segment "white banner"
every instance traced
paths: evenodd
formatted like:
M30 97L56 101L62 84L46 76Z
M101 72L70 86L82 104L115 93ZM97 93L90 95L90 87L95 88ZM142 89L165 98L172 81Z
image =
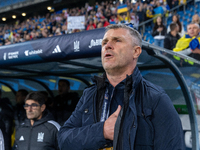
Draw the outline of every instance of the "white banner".
M85 24L84 26L85 22L85 16L68 16L67 19L68 24L67 22L67 28L70 29L85 29Z

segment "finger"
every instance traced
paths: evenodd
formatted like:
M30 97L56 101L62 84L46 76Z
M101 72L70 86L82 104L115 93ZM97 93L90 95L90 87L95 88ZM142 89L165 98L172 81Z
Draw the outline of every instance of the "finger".
M118 116L121 109L121 106L119 104L117 110L112 114L116 114L114 115Z

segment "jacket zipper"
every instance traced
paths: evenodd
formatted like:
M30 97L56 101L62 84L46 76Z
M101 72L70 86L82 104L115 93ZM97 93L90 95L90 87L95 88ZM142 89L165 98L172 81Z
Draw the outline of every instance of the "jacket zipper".
M134 125L135 120L135 116L133 114L133 121L130 128L129 133L129 144L130 150L131 150L131 143L130 138L131 130ZM130 92L132 93L130 99L129 97L129 102L132 96L133 98L134 92Z
M31 140L30 142L32 134L32 129L33 127L31 125L31 131L30 132L28 145L28 150L30 150L30 146Z
M131 143L130 138L131 130L134 124L135 118L135 117L134 115L133 121L131 127L129 131L129 144L130 150L131 150Z

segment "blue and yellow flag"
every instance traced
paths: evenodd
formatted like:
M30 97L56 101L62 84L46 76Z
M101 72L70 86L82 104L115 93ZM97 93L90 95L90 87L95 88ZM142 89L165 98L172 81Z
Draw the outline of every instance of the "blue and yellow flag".
M123 13L128 11L128 8L126 4L122 5L121 5L117 7L117 14Z

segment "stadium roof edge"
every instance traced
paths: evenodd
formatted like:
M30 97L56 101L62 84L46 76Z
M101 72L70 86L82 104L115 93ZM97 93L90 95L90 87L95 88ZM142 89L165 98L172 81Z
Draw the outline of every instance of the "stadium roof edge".
M4 7L0 7L1 9L0 8L0 13L6 12L9 11L16 9L17 9L28 6L40 3L45 2L50 0L29 0L31 1L27 1L18 3L8 6Z

